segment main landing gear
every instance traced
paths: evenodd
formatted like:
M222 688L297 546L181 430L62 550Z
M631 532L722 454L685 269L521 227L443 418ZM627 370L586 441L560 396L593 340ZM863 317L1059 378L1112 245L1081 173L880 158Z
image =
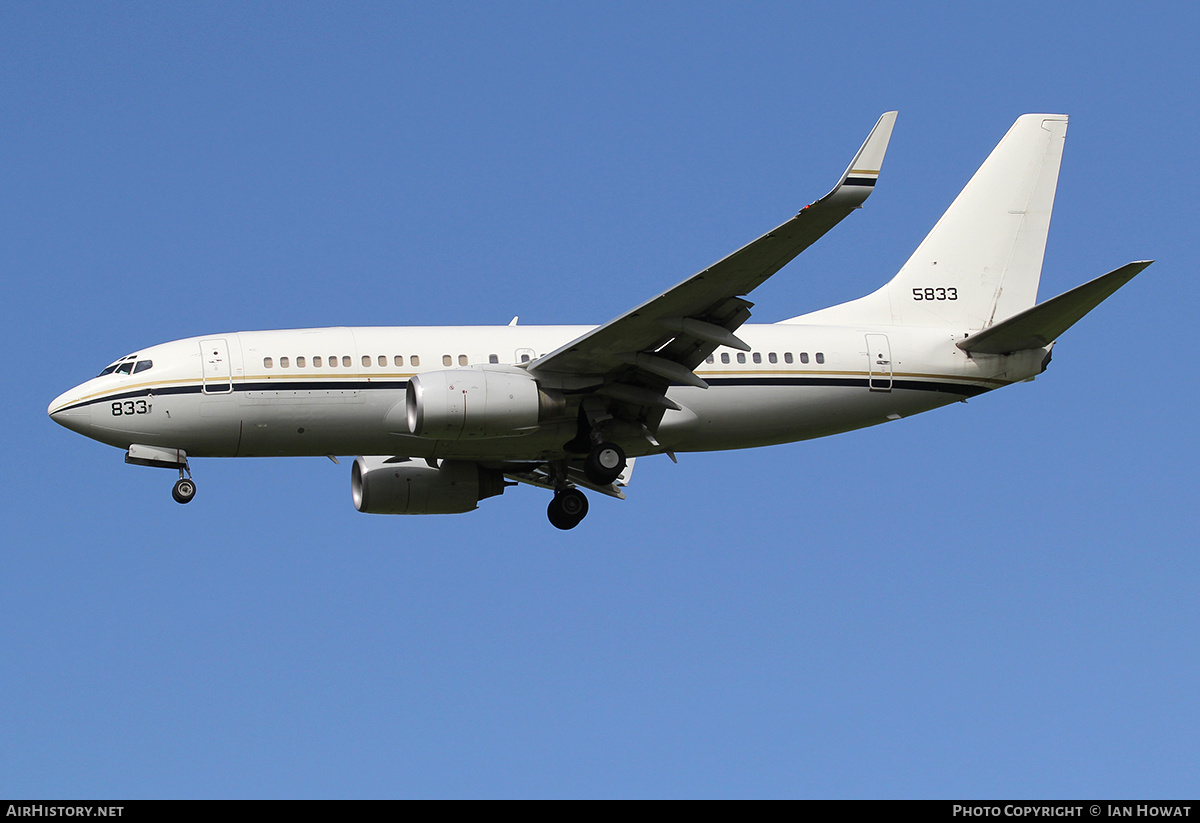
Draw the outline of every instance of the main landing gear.
M588 500L581 491L567 484L567 465L564 461L551 467L556 492L547 509L547 516L553 526L562 530L572 529L582 521L588 512ZM618 445L608 442L599 442L590 450L583 464L584 473L589 481L598 486L607 486L614 482L627 467L626 455Z
M554 462L550 466L550 473L555 490L554 496L547 508L547 516L553 526L562 530L572 529L580 523L588 512L588 500L582 492L569 484L567 460ZM592 445L583 462L583 472L589 482L598 487L608 486L617 480L628 464L623 449L614 443L604 441L598 431L593 430L591 437ZM586 442L581 434L577 440L566 445L569 452L573 446L584 446Z
M562 530L570 530L579 524L588 512L588 502L586 496L576 488L567 488L556 492L547 509L548 518L553 526Z
M570 485L567 460L551 462L548 467L551 483L554 489L554 495L547 508L547 515L550 522L555 528L562 530L570 530L579 524L587 514L589 506L586 496L578 489Z
M626 467L626 458L624 452L618 445L608 442L601 442L592 448L584 462L584 473L590 481L598 485L609 485L617 479Z

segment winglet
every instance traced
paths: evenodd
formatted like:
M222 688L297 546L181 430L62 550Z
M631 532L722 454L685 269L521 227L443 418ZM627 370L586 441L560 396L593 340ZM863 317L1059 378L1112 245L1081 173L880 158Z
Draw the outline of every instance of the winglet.
M878 177L898 112L890 111L881 116L833 190L810 206L816 205L855 208L859 208L872 191Z

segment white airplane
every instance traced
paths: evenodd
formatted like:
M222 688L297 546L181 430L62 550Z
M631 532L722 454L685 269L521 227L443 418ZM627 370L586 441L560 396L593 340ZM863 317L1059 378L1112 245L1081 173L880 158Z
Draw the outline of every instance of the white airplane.
M897 112L884 113L833 190L775 229L674 287L598 327L544 326L456 327L331 328L223 333L165 343L125 356L49 404L53 421L101 442L127 450L126 463L179 470L172 496L184 504L196 494L188 458L359 454L352 467L352 498L360 512L392 514L463 513L518 482L554 490L547 514L555 528L571 529L589 509L580 487L621 499L637 456L764 446L814 438L895 420L1032 378L1046 369L1055 339L1152 261L1130 263L1039 305L1035 303L1067 123L1064 115L1030 114L1020 117L892 281L863 298L771 324L744 325L753 304L743 298L867 200L877 179Z

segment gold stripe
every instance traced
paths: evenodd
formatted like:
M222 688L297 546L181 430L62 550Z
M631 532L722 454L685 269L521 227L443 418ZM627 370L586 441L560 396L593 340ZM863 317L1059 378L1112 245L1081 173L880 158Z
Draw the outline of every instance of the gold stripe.
M171 386L188 385L202 386L204 382L192 377L172 380L161 380L150 382L143 382L114 387L71 399L62 405L71 405L125 392L147 389L152 390ZM338 378L346 380L375 377L380 378L409 378L417 373L376 373L369 375L358 373L347 374L343 373L313 374L295 375L301 379L319 379ZM239 375L231 378L231 382L280 379L280 375ZM223 380L215 380L214 382L226 382Z
M190 384L196 382L194 378L190 379L183 379L163 381L158 381L147 383L146 382L123 386L119 388L111 388L95 393L72 399L64 405L71 405L93 399L99 397L103 397L120 392L124 392L138 389L160 387L174 385Z
M701 377L823 376L838 377L886 377L883 373L873 373L864 371L798 370L708 370L695 372ZM159 388L182 385L204 385L194 379L178 379L139 383L116 387L71 399L62 405L74 405L115 394L138 390ZM1010 385L1012 381L990 378L928 373L895 372L890 376L894 379L916 379L935 380L965 385L991 384L997 386ZM293 380L327 380L332 377L347 380L378 378L385 379L410 379L419 372L366 374L360 372L351 374L339 373L329 373L286 376ZM281 380L286 378L280 375L246 375L232 378L237 382Z
M407 379L420 373L415 372L401 373L364 373L324 372L317 374L306 370L306 373L284 374L274 373L270 374L248 375L235 378L237 380L274 380L283 378L290 379L324 379L332 377L346 379L365 379L369 380L373 377L391 379L402 378Z
M809 376L884 377L885 373L879 373L863 371L827 370L760 370L748 371L726 370L714 370L696 371L697 375L702 377L713 376L719 377L734 376ZM890 375L895 379L902 378L936 380L948 382L972 384L983 383L992 383L1000 386L1009 385L1012 381L981 377L970 377L950 374L894 372Z

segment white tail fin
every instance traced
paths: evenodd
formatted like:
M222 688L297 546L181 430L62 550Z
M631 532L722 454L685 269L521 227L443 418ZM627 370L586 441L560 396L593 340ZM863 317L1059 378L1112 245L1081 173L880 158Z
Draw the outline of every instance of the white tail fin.
M953 328L964 332L979 331L1035 305L1067 124L1066 115L1028 114L1019 118L891 282L869 296L783 322L924 326Z

